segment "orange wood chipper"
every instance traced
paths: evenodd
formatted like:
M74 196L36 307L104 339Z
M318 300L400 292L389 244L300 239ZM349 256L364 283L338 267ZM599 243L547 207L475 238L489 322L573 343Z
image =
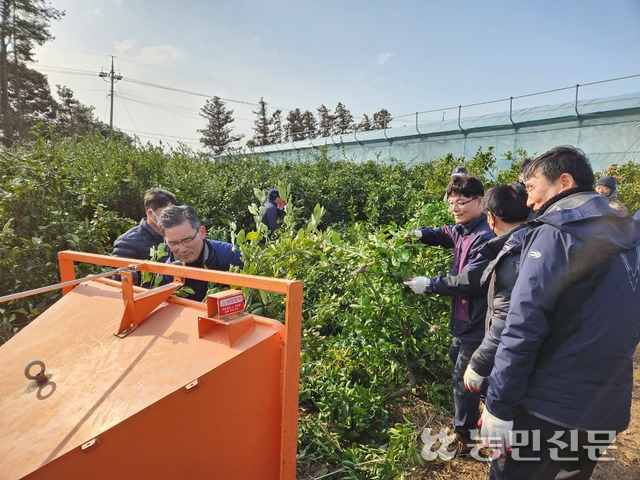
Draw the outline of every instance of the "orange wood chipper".
M0 385L0 479L118 479L169 478L192 479L295 479L296 466L297 417L302 296L302 282L261 277L69 251L59 252L61 283L49 289L63 287L64 296L0 348L0 365L3 373ZM285 294L285 323L245 313L242 292L237 289L208 296L206 304L172 296L186 278ZM131 270L174 276L174 282L149 291L133 285ZM107 273L76 279L75 262L97 264L117 269ZM115 271L121 275L121 281L108 279Z

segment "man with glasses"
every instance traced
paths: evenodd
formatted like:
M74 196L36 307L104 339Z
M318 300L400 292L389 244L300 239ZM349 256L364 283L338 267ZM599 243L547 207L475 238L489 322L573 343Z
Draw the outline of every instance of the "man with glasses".
M454 365L452 384L455 408L453 427L456 433L460 453L468 452L473 447L472 431L476 429L479 416L480 393L465 389L463 378L470 358L484 338L484 320L487 308L486 286L481 286L480 278L489 261L478 252L486 241L494 237L482 208L484 188L480 180L469 176L456 176L451 179L446 191L448 205L456 224L435 228L421 228L412 235L422 243L454 249L454 257L450 275L438 275L431 278L422 276L411 279L405 282L416 294L436 293L452 297L452 311L450 319L450 331L454 337L448 355Z
M163 233L165 241L171 252L167 262L178 260L189 266L224 271L229 271L232 265L242 266L240 250L230 243L214 240L206 237L206 228L201 224L194 208L190 206L172 206L163 210L159 218L158 225ZM187 297L201 302L205 298L208 288L207 282L187 278L185 285L193 289L194 293Z
M605 449L629 425L633 382L633 356L640 337L640 225L628 216L612 209L604 198L593 190L594 173L584 152L571 146L561 146L552 149L533 160L523 172L529 205L536 215L528 224L531 228L524 238L518 275L512 292L510 305L489 380L481 431L482 441L504 456L492 462L490 479L530 478L539 480L554 479L564 469L565 478L588 479Z
M176 204L176 198L171 192L158 188L152 188L146 191L144 198L144 207L146 211L146 217L140 220L139 224L133 227L117 238L114 244L113 256L138 259L141 260L149 260L151 257L150 251L152 247L157 248L160 243L163 243L164 239L163 235L157 223L159 215L165 208Z

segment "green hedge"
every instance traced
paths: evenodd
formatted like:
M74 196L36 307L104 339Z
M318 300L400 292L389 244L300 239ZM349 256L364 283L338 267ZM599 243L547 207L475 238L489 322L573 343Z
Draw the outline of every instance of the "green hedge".
M487 188L498 182L514 181L524 152L508 156L513 168L497 172L492 148L466 160L449 155L434 162L408 167L396 162L329 160L326 148L298 161L271 162L254 155L232 155L212 161L185 148L167 150L94 136L78 141L42 141L0 150L0 296L58 282L57 251L68 249L109 254L113 240L145 214L141 200L147 188L158 186L173 191L180 202L195 206L212 237L235 242L243 252L245 273L304 280L302 359L300 391L300 460L341 468L343 478L392 478L421 463L416 443L417 425L391 420L390 407L402 393L412 392L443 408L450 408L448 351L448 299L438 296L417 296L408 291L399 280L419 274L433 275L450 267L451 251L407 243L404 233L423 225L441 225L453 221L441 199L452 168L463 163L471 174L482 178ZM2 343L59 297L58 291L0 305ZM284 224L266 244L259 243L266 230L260 221L260 206L268 189L277 185L287 202ZM620 197L632 211L638 207L640 170L636 164L624 164L613 173L620 179ZM281 296L247 291L253 312L282 320L284 307ZM363 263L373 263L363 274L351 275Z

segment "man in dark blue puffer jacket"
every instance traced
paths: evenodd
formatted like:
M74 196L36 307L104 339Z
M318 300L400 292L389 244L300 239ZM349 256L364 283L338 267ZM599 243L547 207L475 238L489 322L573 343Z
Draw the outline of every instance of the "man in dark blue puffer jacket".
M532 161L524 173L529 205L537 212L523 243L519 275L512 293L510 307L491 375L481 425L482 442L506 456L493 461L490 475L492 479L522 478L553 479L563 470L577 479L588 479L605 449L629 423L633 377L633 355L640 338L640 223L610 208L605 198L593 191L593 171L584 153L572 147L556 147Z
M158 223L165 237L166 243L170 250L170 254L165 263L179 261L188 266L213 270L228 271L234 266L242 267L241 253L238 247L226 242L211 239L206 237L206 229L201 223L193 206L182 205L184 206L172 206L165 209L160 216ZM194 290L187 298L200 301L205 298L208 288L208 282L187 278L184 285ZM161 284L172 281L172 276L164 275Z
M112 255L120 257L131 258L143 260L149 260L151 247L157 248L159 244L164 242L164 237L157 224L159 216L165 208L176 204L176 198L171 192L158 188L151 188L145 193L144 200L144 205L146 212L146 218L141 219L139 225L134 226L115 240Z

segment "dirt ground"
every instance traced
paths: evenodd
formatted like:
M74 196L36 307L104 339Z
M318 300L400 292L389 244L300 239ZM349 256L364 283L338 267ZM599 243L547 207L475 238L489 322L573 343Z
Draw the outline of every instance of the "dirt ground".
M634 378L633 399L631 413L631 422L629 428L618 436L614 444L615 448L610 448L601 459L592 476L592 480L640 480L640 348L634 355ZM487 480L490 466L489 462L480 462L475 460L469 455L463 455L448 461L436 459L428 462L424 468L417 469L407 474L406 478L410 480ZM442 428L446 428L450 420L450 416L434 413L431 405L416 397L406 398L406 403L398 405L391 411L391 416L399 420L406 417L417 425L429 426L434 435ZM319 475L312 471L318 467L313 467L308 471L299 465L298 478L306 480L321 478L328 480L339 477L339 475ZM614 460L604 461L605 457Z
M605 456L601 459L592 476L592 480L640 480L640 349L637 349L634 359L634 380L633 399L631 413L631 422L629 428L618 436L614 444L615 449L610 448ZM489 464L478 462L469 457L459 457L451 461L436 461L430 462L429 467L426 471L415 472L409 477L413 480L421 479L436 480L485 480L488 476ZM603 461L604 458L612 458L614 461Z

